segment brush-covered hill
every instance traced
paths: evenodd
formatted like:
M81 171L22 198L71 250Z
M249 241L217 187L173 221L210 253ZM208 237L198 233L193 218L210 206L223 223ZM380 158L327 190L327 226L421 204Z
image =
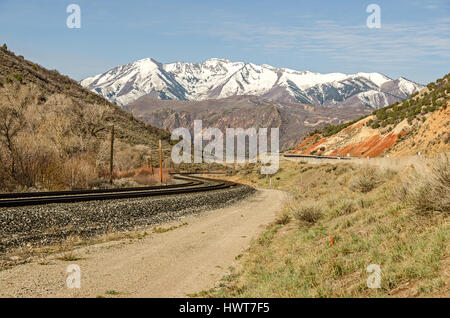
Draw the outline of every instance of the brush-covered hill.
M375 111L369 116L337 126L328 126L320 130L314 131L292 150L291 153L341 156L374 157L385 155L395 156L416 154L420 152L426 154L450 151L450 73L444 77L429 84L421 91L414 94L406 100L395 103Z
M129 169L144 165L150 149L157 150L158 139L163 139L163 148L170 148L168 132L144 123L112 103L82 87L79 83L53 70L48 70L43 67L9 51L5 44L0 50L0 191L17 190L32 187L44 189L54 189L87 187L94 182L98 182L108 165L109 138L112 124L115 130L115 167L120 170Z

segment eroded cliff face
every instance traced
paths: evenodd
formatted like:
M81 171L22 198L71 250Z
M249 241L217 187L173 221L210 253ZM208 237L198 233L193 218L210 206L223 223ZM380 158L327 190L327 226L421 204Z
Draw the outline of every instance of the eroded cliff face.
M420 152L424 154L440 152L450 151L450 108L449 106L431 113L427 114L424 121L416 121L410 124L406 118L395 126L374 129L366 124L374 117L369 116L346 128L336 134L329 137L324 137L319 134L315 134L306 138L291 151L291 153L339 156L366 157L376 157L386 155L395 156L416 154Z
M422 91L415 93L408 99L390 105L375 111L369 116L357 121L335 126L329 126L306 138L293 149L291 153L341 156L364 157L376 157L386 155L394 156L409 155L420 153L429 154L440 152L446 152L450 150L450 73L435 82L430 83Z
M430 153L446 152L450 150L450 103L448 103L446 108L435 112L430 115L425 122L416 128L411 130L409 134L400 142L396 143L390 151L391 154L396 156L416 154L416 153L421 152L425 154Z

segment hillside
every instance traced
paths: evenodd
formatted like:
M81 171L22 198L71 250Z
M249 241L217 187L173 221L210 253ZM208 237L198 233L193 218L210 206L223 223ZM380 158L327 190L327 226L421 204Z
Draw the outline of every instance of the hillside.
M328 126L320 130L314 131L290 152L301 154L311 154L364 157L375 157L385 155L397 156L421 153L425 154L449 151L450 147L450 86L450 73L443 78L427 85L425 89L412 95L409 99L395 103L375 111L370 115L359 120L336 126Z
M167 149L170 145L168 132L144 123L110 102L84 88L77 82L53 70L48 70L9 51L4 44L0 51L0 190L15 190L32 187L47 189L53 189L87 187L93 182L97 182L107 168L109 139L111 127L114 124L116 141L115 152L115 167L120 170L129 169L144 165L150 149L156 150L158 139L163 139L163 147Z
M244 96L232 96L227 98L198 101L161 100L151 96L145 96L124 107L136 117L155 126L170 130L180 127L187 127L192 129L194 120L198 119L203 120L204 127L216 127L224 131L227 127L238 128L264 128L276 127L280 128L280 148L283 150L291 148L297 144L312 129L327 124L336 124L367 113L367 110L362 107L331 109L331 108L294 103L277 103L268 101L260 97L243 95Z
M263 188L280 189L290 193L291 198L277 215L277 219L257 238L253 240L250 248L240 255L241 262L225 276L218 287L197 294L218 297L333 297L448 297L450 284L449 268L450 254L450 181L450 157L442 154L433 159L409 157L404 160L394 160L390 158L350 161L338 160L328 163L305 159L297 161L280 160L280 170L270 178L261 177L257 164L244 167L229 179ZM381 268L381 279L378 288L369 288L370 268L374 263ZM395 166L395 161L404 163Z

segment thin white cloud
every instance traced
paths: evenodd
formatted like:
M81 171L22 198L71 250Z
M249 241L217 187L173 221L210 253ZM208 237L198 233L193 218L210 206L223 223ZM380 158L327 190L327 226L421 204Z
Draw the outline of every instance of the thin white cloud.
M450 60L450 19L442 19L433 24L429 23L415 24L411 23L383 24L380 29L370 29L363 25L342 25L330 20L319 20L306 27L282 27L275 25L239 23L228 21L212 27L206 31L209 36L232 42L239 42L246 48L258 48L273 53L289 50L294 50L300 54L317 53L327 54L331 59L354 61L370 61L378 63L400 63L419 62L425 58L433 56L439 59ZM204 29L196 31L205 33Z

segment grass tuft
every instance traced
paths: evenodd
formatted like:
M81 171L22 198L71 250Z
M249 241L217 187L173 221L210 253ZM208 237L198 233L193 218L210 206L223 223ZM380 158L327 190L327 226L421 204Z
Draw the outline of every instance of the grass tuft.
M110 295L118 295L121 293L115 290L107 290L105 293L105 294Z
M403 201L410 205L417 212L422 214L432 212L442 212L450 214L450 161L449 156L446 154L436 159L432 163L431 170L425 173L417 174L405 183L398 191L398 193Z
M367 193L371 191L376 188L379 183L381 183L380 177L379 174L375 168L370 167L366 169L365 169L362 174L354 178L350 186L351 190L358 191L362 193Z
M308 204L306 205L300 206L297 210L293 211L293 214L295 218L299 221L303 223L305 222L311 224L315 224L321 217L322 219L323 213L322 206L321 206L317 204Z
M288 224L291 220L291 217L288 212L283 212L275 221L275 223L280 225L284 225Z
M65 261L75 261L83 259L82 257L77 256L70 251L71 252L64 253L61 257L57 258L58 260Z

